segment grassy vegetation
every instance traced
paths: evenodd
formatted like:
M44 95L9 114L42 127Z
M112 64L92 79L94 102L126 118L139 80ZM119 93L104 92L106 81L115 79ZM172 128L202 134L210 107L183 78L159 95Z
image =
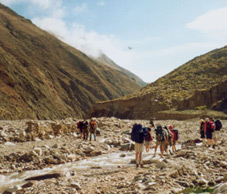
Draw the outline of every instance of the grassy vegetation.
M126 95L142 87L129 77L122 73L105 65L100 64L74 48L62 42L50 34L40 29L29 21L13 12L8 8L0 4L0 30L1 34L0 39L0 98L1 102L0 109L4 111L0 119L15 118L37 118L44 119L63 118L71 116L76 117L82 117L87 110L97 101L112 99Z

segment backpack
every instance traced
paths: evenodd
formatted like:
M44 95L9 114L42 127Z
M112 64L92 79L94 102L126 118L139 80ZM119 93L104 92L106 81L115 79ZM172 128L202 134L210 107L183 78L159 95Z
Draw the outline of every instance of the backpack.
M90 127L93 129L95 129L96 122L95 121L91 121L90 123Z
M222 124L220 120L219 119L215 121L215 130L220 131L221 127L222 129Z
M131 134L131 140L137 143L143 143L144 140L146 135L147 135L147 130L146 128L142 128L142 125L138 124L137 124L133 125L133 126Z
M200 132L203 132L204 131L204 127L205 123L203 121L200 126Z
M77 124L77 128L82 129L83 125L83 121L79 121Z
M214 132L215 128L214 122L213 121L209 121L207 124L207 131L212 132Z
M172 142L173 135L172 132L171 133L167 127L166 129L169 140L169 142Z
M147 133L145 135L145 141L150 141L148 142L152 141L152 137L150 133L147 131Z
M176 142L179 138L179 133L177 129L173 129L172 131L174 132L174 139Z
M165 141L166 139L166 135L165 137L164 130L163 131L162 126L157 126L157 129L155 129L156 133L156 140L159 141Z

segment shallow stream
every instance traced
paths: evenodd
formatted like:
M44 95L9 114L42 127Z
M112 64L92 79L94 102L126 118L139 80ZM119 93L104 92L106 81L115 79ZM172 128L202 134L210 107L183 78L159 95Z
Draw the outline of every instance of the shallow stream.
M93 157L79 161L55 166L54 167L37 170L27 171L19 173L12 173L5 175L0 175L0 193L4 192L7 188L12 188L16 186L25 184L26 182L25 180L30 178L32 177L44 175L48 174L61 173L66 175L69 174L69 171L73 171L78 174L82 175L84 172L89 173L89 169L93 168L112 168L110 169L118 168L118 166L126 166L135 165L130 163L133 158L134 160L135 156L135 152L134 151L128 152L130 151L124 151L120 152L107 154L105 154L95 157ZM151 158L154 152L154 149L150 149L149 153L144 152L143 155L143 159L146 160ZM88 169L87 171L84 170Z

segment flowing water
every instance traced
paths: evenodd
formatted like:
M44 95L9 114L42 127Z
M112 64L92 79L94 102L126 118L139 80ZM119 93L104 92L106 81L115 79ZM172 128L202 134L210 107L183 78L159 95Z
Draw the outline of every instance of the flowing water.
M49 168L38 170L27 171L19 173L13 173L5 175L0 175L0 193L4 192L7 188L12 188L16 186L25 184L26 183L25 179L28 179L32 177L44 175L48 174L59 173L67 175L70 171L74 171L76 173L80 175L82 175L82 173L89 173L89 169L94 168L112 168L110 169L118 168L118 166L132 166L136 164L131 164L131 160L135 159L135 153L134 151L128 152L130 151L121 151L121 152L106 154L101 155L96 157L93 157L79 161L76 162L59 165ZM147 160L152 158L154 151L154 149L150 149L148 153L144 151L143 154L143 160ZM179 149L181 146L176 147ZM159 148L157 152L158 154L159 150Z
M27 171L20 173L13 173L6 175L0 175L0 193L2 193L5 189L13 187L17 185L22 185L26 183L25 179L27 179L36 176L55 173L62 173L66 174L70 171L74 171L79 174L82 170L88 169L96 167L107 168L116 168L119 166L127 166L132 165L134 164L130 164L130 161L135 158L135 152L118 152L120 153L115 153L107 154L96 157L91 158L71 163L68 163L60 165L55 166L51 168L46 168L41 170L37 170ZM147 153L143 154L145 159L149 157L151 157L152 152ZM123 155L126 157L121 157Z

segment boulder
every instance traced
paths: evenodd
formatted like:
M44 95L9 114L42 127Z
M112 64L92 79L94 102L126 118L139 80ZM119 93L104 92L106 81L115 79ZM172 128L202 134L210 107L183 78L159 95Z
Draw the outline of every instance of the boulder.
M211 193L214 194L227 194L227 183L224 183L220 185Z
M84 152L86 153L90 153L90 152L94 151L94 147L90 146L88 146L84 148Z
M127 151L131 150L131 143L127 143L122 145L121 144L120 150L123 151Z
M166 168L166 164L162 161L156 163L156 167L160 169Z

